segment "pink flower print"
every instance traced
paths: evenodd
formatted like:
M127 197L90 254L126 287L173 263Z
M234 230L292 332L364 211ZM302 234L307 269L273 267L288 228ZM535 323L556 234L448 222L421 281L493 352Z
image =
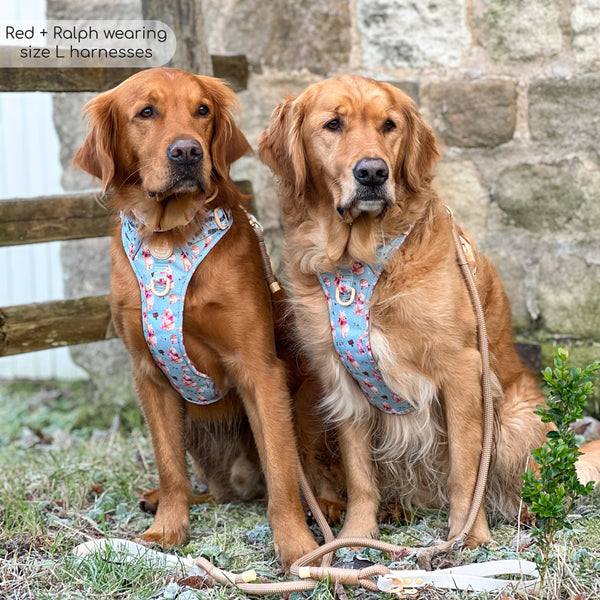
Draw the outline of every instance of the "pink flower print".
M382 402L382 405L381 405L384 410L388 412L393 412L393 410L391 406L387 403L386 402Z
M173 346L170 346L167 353L168 359L172 362L177 363L181 363L182 359L178 352L177 352Z
M323 277L323 282L326 288L327 286L327 288L331 287L331 280L329 277L325 277L324 279Z
M364 378L362 380L364 384L372 393L377 394L379 393L378 389L372 384L371 383L368 379Z
M212 242L212 238L213 237L209 236L205 238L205 242L204 249L206 249Z
M353 313L361 317L363 316L364 310L365 295L361 292L359 292L356 296L355 305Z
M131 260L133 260L135 255L135 247L132 241L129 246L129 250L128 255Z
M155 359L155 360L157 364L164 372L168 373L169 371L169 369L167 365L162 359L158 358Z
M157 339L153 328L148 322L147 327L147 342L150 347L156 347L157 345Z
M376 370L373 370L371 374L375 381L380 382L384 381L383 380L383 378L380 372Z
M169 297L169 304L175 304L179 299L177 295L175 294L170 294Z
M364 266L362 262L358 261L354 262L351 269L351 273L355 275L360 275L364 273Z
M340 286L339 285L341 281L341 276L339 272L340 271L336 271L334 281L334 285L336 288Z
M371 354L371 349L370 340L367 338L365 342L365 346L367 350L368 353Z
M189 272L191 270L192 266L191 262L183 251L180 256L184 269L185 272Z
M200 250L199 246L194 244L194 245L191 246L191 251L194 256L195 257L199 256L200 252Z
M327 303L329 310L333 309L332 308L332 300L330 294L327 292L325 292L325 295Z
M331 332L332 332L334 339L336 335L336 328L334 323L333 320L330 320L330 324Z
M166 331L172 331L175 327L174 316L172 311L168 306L164 311L162 317L162 322L161 329L164 329Z
M172 345L174 346L177 342L177 338L176 334L171 334L170 339Z
M342 311L339 311L338 316L338 325L341 331L342 338L345 339L348 335L350 330L346 314Z
M151 270L154 262L153 258L148 247L147 246L143 246L142 251L142 256L144 260L145 268L147 270Z
M365 279L361 279L360 282L360 286L361 290L367 289L369 285L367 280Z
M354 358L350 351L346 351L346 362L352 365L357 371L360 370L360 366Z
M168 261L170 263L175 263L176 261L176 256L174 252L169 256Z
M357 351L359 355L364 355L366 354L362 336L359 336L357 343Z
M192 378L185 374L182 374L181 378L183 383L186 387L194 387L194 382Z

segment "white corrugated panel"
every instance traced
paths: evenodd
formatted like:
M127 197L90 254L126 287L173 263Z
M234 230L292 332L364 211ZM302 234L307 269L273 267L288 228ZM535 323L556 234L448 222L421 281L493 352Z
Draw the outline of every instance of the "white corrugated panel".
M52 119L52 99L50 93L0 93L0 198L25 197L61 193L60 176L59 145ZM59 299L63 297L62 271L59 252L60 242L0 248L0 306L6 306ZM87 374L73 363L66 348L0 358L0 378L86 378ZM4 7L2 18L7 20L23 18L35 19L45 17L45 0L34 0L26 3L15 1Z

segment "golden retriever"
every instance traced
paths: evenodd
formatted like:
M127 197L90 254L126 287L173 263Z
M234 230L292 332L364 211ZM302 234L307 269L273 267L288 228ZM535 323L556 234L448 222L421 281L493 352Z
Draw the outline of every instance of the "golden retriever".
M259 156L281 179L282 210L286 231L285 261L299 338L324 386L322 407L326 420L337 425L347 482L348 506L341 537L364 537L378 534L377 509L398 503L406 507L449 507L449 537L461 531L472 500L482 445L482 367L477 342L477 325L468 291L458 266L453 241L453 217L431 187L432 169L439 155L434 135L407 96L390 84L348 74L313 84L297 97L290 96L276 108L271 125L259 138ZM548 428L532 411L544 400L533 377L522 365L514 347L508 300L493 265L462 232L484 310L489 337L496 422L495 450L488 482L486 507L513 518L518 514L521 478L531 451L545 441ZM373 405L357 382L367 373L352 355L345 364L335 346L349 337L349 316L369 309L370 319L364 327L379 380L374 386L385 385L389 392L381 408ZM347 283L347 273L359 273L380 262L382 271L367 308L361 286ZM472 546L491 540L483 506L465 542ZM362 336L352 340L358 353L366 354ZM331 316L328 307L335 293L339 302ZM394 415L393 401L410 413ZM590 467L597 478L597 461Z
M229 166L251 148L231 116L237 98L222 81L168 68L158 68L137 73L119 86L92 99L84 108L91 128L74 158L74 164L102 180L104 191L112 190L111 207L129 222L139 242L138 248L125 248L120 225L115 227L111 250L112 269L110 302L115 328L131 356L135 384L150 432L158 470L160 499L153 525L140 537L145 541L171 545L183 543L189 531L189 502L195 501L186 468L186 448L198 473L208 484L210 493L218 502L250 499L264 494L261 465L268 491L268 515L280 561L285 566L316 546L306 524L297 481L298 460L284 365L276 355L271 303L256 236L242 207L246 200L229 177ZM159 298L172 288L167 276L152 279L150 289L134 274L131 257L143 255L146 270L170 269L180 258L185 272L202 249L188 244L202 235L209 218L215 231L226 231L193 273L185 294L185 311L178 326L168 321L159 327L182 328L188 365L178 384L171 384L165 373L185 361L173 346L156 361L150 351L155 335L142 327L142 321L149 320ZM180 391L189 388L186 374L195 369L210 376L223 398L211 403L184 400ZM210 243L210 235L200 240L199 245ZM156 505L156 498L150 495L148 503ZM180 302L173 292L169 301Z

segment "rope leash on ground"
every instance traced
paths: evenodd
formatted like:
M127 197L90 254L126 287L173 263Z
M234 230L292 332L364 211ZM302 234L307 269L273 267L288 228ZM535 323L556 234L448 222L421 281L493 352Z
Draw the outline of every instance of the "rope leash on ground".
M535 564L528 561L515 560L480 563L436 571L422 570L398 571L383 565L373 565L359 570L331 567L334 551L343 547L364 547L389 552L397 556L404 556L417 552L419 556L419 563L429 565L434 555L460 545L471 530L484 499L493 442L493 406L487 335L483 310L474 279L455 225L452 212L448 209L453 224L452 231L458 263L466 283L477 321L477 334L482 366L483 428L483 445L475 489L470 509L460 533L448 541L426 548L405 547L369 538L355 538L335 539L300 466L298 470L300 486L310 509L325 536L325 544L297 560L290 568L290 573L300 578L296 581L265 583L251 583L257 576L252 569L238 575L216 567L204 557L183 559L175 556L155 552L143 546L123 540L98 540L79 545L74 551L80 557L108 546L131 557L156 561L165 561L166 565L180 566L185 569L198 568L222 585L235 587L249 595L264 595L313 590L320 580L328 580L337 585L358 585L368 590L403 595L405 590L431 585L441 588L478 591L491 591L519 585L527 589L537 586L538 576ZM276 282L263 241L260 245L268 284ZM520 580L498 579L489 576L501 574L520 576ZM320 558L321 566L311 566ZM253 224L255 231L261 229Z

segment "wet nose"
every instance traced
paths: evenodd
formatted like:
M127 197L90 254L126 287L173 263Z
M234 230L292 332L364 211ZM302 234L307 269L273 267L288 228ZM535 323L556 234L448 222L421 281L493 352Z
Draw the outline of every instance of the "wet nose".
M381 185L385 183L389 176L389 169L385 161L380 158L370 158L363 158L357 162L353 170L353 174L356 181L362 185L373 187Z
M201 144L196 140L192 138L183 138L174 141L167 149L167 156L169 160L177 164L184 165L190 165L198 163L203 157L203 150Z

